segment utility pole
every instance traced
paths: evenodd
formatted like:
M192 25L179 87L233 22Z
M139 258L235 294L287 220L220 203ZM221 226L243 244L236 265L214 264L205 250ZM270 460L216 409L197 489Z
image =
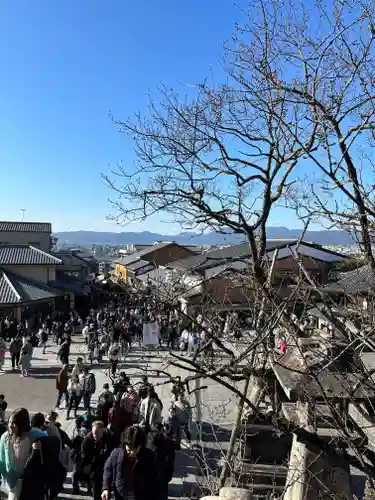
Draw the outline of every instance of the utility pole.
M20 210L22 214L21 219L22 223L24 221L24 217L26 209L22 208Z

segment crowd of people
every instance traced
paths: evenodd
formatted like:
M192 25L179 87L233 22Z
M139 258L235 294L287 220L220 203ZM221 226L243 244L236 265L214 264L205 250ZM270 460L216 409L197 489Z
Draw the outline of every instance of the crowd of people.
M120 360L126 357L134 342L142 343L142 326L145 321L158 321L160 325L160 347L165 342L168 348L178 348L189 353L199 345L188 338L193 333L197 335L198 328L182 327L182 323L175 311L154 310L147 305L147 301L135 304L132 296L99 290L84 322L77 313L40 318L32 330L27 324L6 320L0 326L0 359L9 350L13 370L19 369L23 377L28 376L34 348L38 344L46 352L47 343L52 341L58 346L57 353L61 368L56 378L57 397L55 410L46 415L39 413L31 416L26 408L18 409L5 421L6 403L4 397L0 397L0 473L3 487L11 500L54 500L62 489L68 472L72 472L73 494L79 494L83 487L94 500L107 500L112 494L115 499L142 500L153 498L163 500L168 499L168 485L173 475L175 452L180 449L182 437L186 438L186 446L191 447L190 425L192 412L183 384L172 385L171 402L163 420L163 404L154 387L145 375L140 382L133 383L120 366ZM92 397L96 391L96 378L91 366L95 362L108 364L108 381L98 395L96 405L92 405ZM74 366L69 365L74 332L82 332L86 352L77 358ZM59 423L58 416L62 402L65 403L66 417L75 419L74 432L69 437Z

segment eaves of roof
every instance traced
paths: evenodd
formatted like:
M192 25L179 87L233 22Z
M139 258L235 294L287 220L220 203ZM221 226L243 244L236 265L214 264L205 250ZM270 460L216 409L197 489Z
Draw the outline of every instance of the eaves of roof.
M4 269L0 269L0 304L5 305L14 305L49 299L65 295L62 291L49 285L22 276Z
M162 248L172 245L176 245L176 243L172 242L164 242L157 244L150 247L131 254L125 257L118 258L118 260L116 260L112 261L116 264L122 265L123 266L127 266L139 260L141 260L141 258L146 256Z
M62 260L38 248L31 245L0 245L0 266L15 265L58 265L62 264Z

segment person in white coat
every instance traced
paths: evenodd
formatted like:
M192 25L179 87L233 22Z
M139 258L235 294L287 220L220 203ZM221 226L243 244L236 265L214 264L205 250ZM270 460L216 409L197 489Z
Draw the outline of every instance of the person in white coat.
M179 343L180 351L180 355L184 354L182 353L186 351L187 351L188 344L189 338L189 333L188 329L184 329L181 334L180 337Z
M88 343L89 329L90 329L88 324L86 324L82 330L82 334L84 338L86 346Z
M142 400L140 407L140 425L145 427L146 432L153 431L157 430L158 426L162 423L162 409L160 403L157 398L153 387L149 387L147 391L147 397Z
M72 379L76 377L79 378L80 374L81 375L83 368L83 359L80 357L78 357L72 371L71 376Z

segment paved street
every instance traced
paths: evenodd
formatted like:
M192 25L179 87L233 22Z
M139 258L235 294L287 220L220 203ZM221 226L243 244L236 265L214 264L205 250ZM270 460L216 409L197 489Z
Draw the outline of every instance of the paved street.
M27 407L31 414L39 411L46 412L55 407L56 399L55 378L60 366L56 358L57 347L51 344L44 356L39 348L35 349L29 378L21 378L18 372L14 373L10 371L10 361L8 357L4 367L5 371L0 377L0 392L5 394L8 405L10 411L22 406ZM157 370L165 370L173 376L185 377L188 373L171 365L169 361L169 354L165 351L157 352L149 352L142 348L135 346L126 360L121 366L131 378L132 383L140 382L140 377L147 372L149 379L155 386L164 406L163 413L166 418L171 400L170 394L171 386L165 383L167 379L166 375L157 374ZM201 386L208 385L208 389L201 391L202 397L191 396L191 403L194 407L194 418L206 423L204 428L207 433L205 441L222 441L216 425L213 433L210 423L214 420L216 424L222 424L221 431L227 432L235 405L235 400L226 389L221 388L211 381L203 381ZM184 449L177 454L175 476L170 485L170 498L182 497L185 489L196 482L197 467L191 450ZM109 380L104 368L93 366L92 371L96 374L97 392L93 398L93 404L96 404L96 396L102 389L103 384ZM76 335L72 347L71 364L79 356L85 355L85 348L81 337ZM70 434L74 424L74 420L66 421L65 412L62 408L59 412L59 418L65 430ZM61 499L78 498L86 498L69 495L71 485L67 484L66 492L61 495ZM214 444L210 443L209 448L220 447L220 443ZM193 382L191 389L196 386Z

